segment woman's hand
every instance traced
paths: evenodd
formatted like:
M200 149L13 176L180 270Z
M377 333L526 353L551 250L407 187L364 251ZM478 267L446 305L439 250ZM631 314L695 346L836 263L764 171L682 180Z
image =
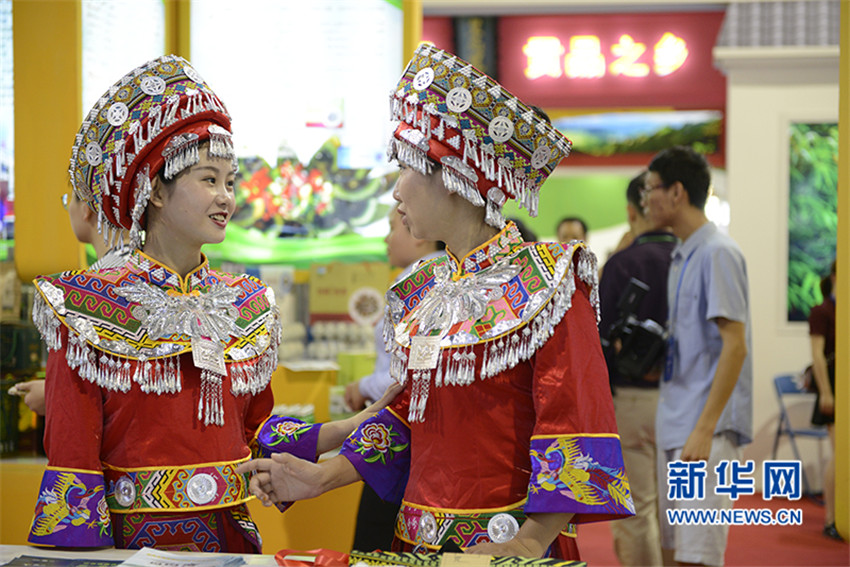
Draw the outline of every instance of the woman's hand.
M827 390L827 391L819 395L819 409L821 413L826 416L830 416L834 414L834 398L831 391Z
M275 503L288 502L314 497L323 493L322 486L322 470L320 465L303 460L286 453L275 453L268 459L256 459L240 464L235 470L236 474L254 473L249 484L249 492L255 496L266 506L270 506Z
M526 541L516 538L504 543L496 543L488 542L469 547L465 551L465 553L474 554L479 554L495 556L513 556L534 558L535 557L542 557L546 550L545 546L542 551L537 541Z
M319 455L339 447L347 437L359 427L361 423L375 415L393 400L403 387L393 383L385 391L381 399L373 403L365 409L345 419L324 423L321 427L318 438L317 451Z
M359 381L350 383L346 386L344 394L344 400L347 407L353 411L359 411L365 407L366 398L360 393Z
M22 397L24 402L30 410L40 415L45 415L45 381L41 379L16 384L7 391L11 395L16 395Z
M378 413L382 409L391 403L395 398L404 388L404 386L394 382L389 386L388 386L381 398L370 405L364 410L365 413L373 415Z
M287 453L275 453L268 459L255 459L241 464L234 470L238 474L254 473L249 484L249 492L255 496L266 506L282 502L289 502L318 496L332 489L347 485L363 479L352 464L345 457L337 456L319 464L297 458Z

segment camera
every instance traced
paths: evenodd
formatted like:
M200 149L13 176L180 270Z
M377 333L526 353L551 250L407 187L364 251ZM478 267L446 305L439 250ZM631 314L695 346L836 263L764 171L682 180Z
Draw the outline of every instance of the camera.
M644 297L649 290L649 286L636 278L631 278L617 305L618 318L612 326L605 337L601 338L602 346L610 355L616 369L622 376L632 380L641 380L652 369L664 352L666 341L666 334L664 328L654 320L648 319L642 321L637 318L636 313ZM618 338L622 345L618 353L614 350L614 345Z

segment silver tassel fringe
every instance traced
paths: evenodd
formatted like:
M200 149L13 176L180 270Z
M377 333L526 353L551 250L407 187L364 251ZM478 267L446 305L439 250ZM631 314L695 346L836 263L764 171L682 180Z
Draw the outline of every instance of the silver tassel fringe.
M506 223L506 220L501 211L500 207L492 201L488 199L487 202L485 214L485 222L489 225L499 230L503 229Z
M135 249L141 248L142 245L140 220L147 206L152 190L150 179L150 169L149 165L145 165L143 169L137 173L134 193L133 208L131 212L132 225L130 231L130 244Z
M212 424L220 426L224 425L223 399L222 390L222 376L204 369L201 373L201 390L199 398L198 413L198 420L203 421L206 426Z
M432 170L432 162L423 151L405 142L393 138L388 145L388 155L390 160L394 159L410 167L422 175L430 175Z
M166 180L170 180L177 176L183 170L199 162L199 138L197 134L191 133L186 133L177 135L171 139L166 147L162 152L162 156L165 158L164 175Z
M233 163L233 168L236 172L238 163L237 161L231 132L220 126L216 125L211 125L207 128L210 135L208 153L210 157L216 157L230 159Z
M571 306L576 287L575 274L591 287L590 300L598 315L598 290L595 255L582 247L575 249L576 259L567 254L560 260L555 276L560 283L549 300L529 323L497 338L483 343L480 369L476 373L476 356L473 345L442 349L434 373L434 387L471 385L478 377L482 380L491 378L531 358L536 352L552 335L557 324L561 322ZM408 370L406 350L394 342L393 328L390 324L385 330L385 337L392 348L392 355L390 372L397 382L404 384L409 374L413 384L408 418L411 422L422 421L427 401L431 370Z
M143 392L160 395L182 392L181 356L167 356L151 360L141 355L137 360L105 352L96 348L78 331L85 328L84 322L67 320L74 327L69 329L65 357L70 368L77 371L80 378L93 383L106 390L124 392L129 391L135 381ZM267 323L270 337L262 354L243 361L229 363L233 395L256 394L267 387L277 366L277 351L281 338L279 313L275 310L270 313L271 321ZM43 294L36 294L33 305L33 321L50 351L58 350L62 345L62 324L54 309L64 313L64 297L59 289L46 282L40 282L39 286ZM197 417L206 424L223 425L224 420L222 391L223 377L205 370L201 373L201 392ZM45 297L49 298L49 306ZM93 340L98 340L95 334Z

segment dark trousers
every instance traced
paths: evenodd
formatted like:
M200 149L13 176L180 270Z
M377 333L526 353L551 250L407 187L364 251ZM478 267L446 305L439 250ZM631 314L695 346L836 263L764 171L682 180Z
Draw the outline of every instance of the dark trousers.
M372 551L377 550L390 551L394 535L395 523L400 504L383 501L368 484L364 484L357 516L356 528L354 540L353 549L364 551Z

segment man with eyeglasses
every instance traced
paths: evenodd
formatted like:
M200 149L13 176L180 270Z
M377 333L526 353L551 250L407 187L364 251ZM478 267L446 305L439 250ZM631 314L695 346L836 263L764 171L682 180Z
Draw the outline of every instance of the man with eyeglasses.
M659 152L649 164L642 201L647 216L655 224L669 226L680 241L673 251L668 281L668 344L656 422L657 445L659 457L658 478L662 541L665 565L674 560L680 564L722 565L728 534L728 526L702 525L671 525L666 516L666 509L732 509L733 501L725 494L715 494L719 479L715 469L721 461L741 461L740 446L752 442L752 379L751 328L745 259L738 245L707 219L704 208L710 189L710 170L705 158L690 148L678 146ZM704 498L685 500L668 491L668 464L706 460Z
M612 255L605 264L600 281L600 334L609 344L605 351L625 466L629 473L636 516L611 523L615 552L622 566L661 566L656 463L655 424L659 393L658 384L663 363L663 352L653 358L654 349L644 341L630 341L629 356L636 356L652 365L648 372L638 375L640 371L620 370L617 357L623 353L616 343L617 335L626 336L618 331L623 315L619 312L621 299L625 293L630 293L630 282L633 277L649 287L632 315L640 322L651 321L663 327L667 316L667 275L676 238L664 225L656 225L645 216L641 203L641 196L644 191L646 174L645 170L630 181L626 191L628 220L633 240L628 246Z
M68 213L71 226L75 236L79 242L91 244L95 251L98 260L89 267L90 270L98 270L115 267L122 266L132 251L132 247L122 239L111 248L108 247L103 238L99 235L97 227L97 213L71 191L62 195L61 200L62 206ZM21 396L25 404L32 411L40 415L45 415L45 400L44 379L39 379L16 384L9 390L9 394Z

